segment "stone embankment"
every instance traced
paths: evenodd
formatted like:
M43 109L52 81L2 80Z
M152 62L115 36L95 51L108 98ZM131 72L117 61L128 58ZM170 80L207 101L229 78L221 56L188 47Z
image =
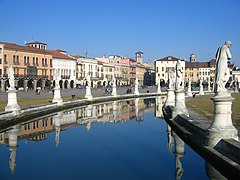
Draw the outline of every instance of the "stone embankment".
M160 95L167 95L164 92L160 94L159 94L155 92L151 93L140 93L139 95L131 94L127 94L115 96L110 96L97 97L90 99L92 100L84 99L75 99L67 101L64 101L62 105L60 106L56 104L58 103L51 103L42 105L32 106L27 108L23 108L21 109L21 113L17 115L12 114L12 112L10 111L1 112L0 115L0 131L7 128L15 125L19 123L29 121L29 119L33 120L38 117L43 116L48 116L62 110L64 110L72 108L85 106L91 104L97 103L101 103L118 100L128 99L140 97L154 97Z
M208 128L212 125L212 120L207 119L198 115L195 113L190 111L188 116L181 114L178 115L172 119L172 112L174 108L173 106L168 106L163 109L164 118L173 131L186 143L199 154L209 163L216 169L224 176L229 179L236 179L240 177L240 142L231 138L225 139L221 139L214 147L208 146L209 137L209 133ZM213 177L217 179L222 176L216 177L216 172L209 172L209 177Z

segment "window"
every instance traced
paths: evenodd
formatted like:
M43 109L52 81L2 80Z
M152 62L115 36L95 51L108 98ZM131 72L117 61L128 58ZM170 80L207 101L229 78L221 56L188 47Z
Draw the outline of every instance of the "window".
M4 54L4 64L7 64L7 56L8 55Z
M30 129L30 125L29 124L25 124L24 128L25 130L29 130Z
M13 64L16 64L15 59L15 55L13 55Z
M30 61L29 63L29 57L27 57L27 63L29 66Z
M27 59L25 55L24 57L24 65L28 64L27 63Z
M50 59L50 67L52 67L52 59Z
M2 53L2 48L0 48L0 53Z
M2 64L2 59L0 57L0 64Z
M17 54L17 64L19 65L20 64L19 60L19 56Z
M164 71L164 67L162 67L162 71Z

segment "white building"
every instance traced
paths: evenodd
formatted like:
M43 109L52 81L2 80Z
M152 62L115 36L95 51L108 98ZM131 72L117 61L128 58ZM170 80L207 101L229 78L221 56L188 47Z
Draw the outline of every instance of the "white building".
M61 79L59 82L60 87L63 88L69 89L70 88L75 88L76 86L76 59L67 55L66 52L67 51L57 50L46 50L49 52L53 55L52 64L52 69L54 70L58 70L58 74L60 75Z
M175 70L177 61L180 60L181 60L180 63L182 67L183 73L184 76L185 72L185 60L180 59L175 57L169 56L168 56L161 59L155 60L154 64L155 66L156 77L155 81L156 85L155 83L156 86L159 81L163 84L167 83L168 79L168 72L170 68L174 73L175 76Z

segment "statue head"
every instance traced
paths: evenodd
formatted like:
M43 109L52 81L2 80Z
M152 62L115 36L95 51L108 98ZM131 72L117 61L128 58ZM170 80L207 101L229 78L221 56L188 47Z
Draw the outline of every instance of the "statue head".
M228 48L230 48L232 44L232 42L230 41L226 41L225 44Z

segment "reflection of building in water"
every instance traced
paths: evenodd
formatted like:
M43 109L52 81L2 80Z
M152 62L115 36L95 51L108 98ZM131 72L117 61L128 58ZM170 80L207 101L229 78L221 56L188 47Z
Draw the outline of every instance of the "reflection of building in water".
M16 153L18 137L20 129L20 125L16 125L12 127L14 128L12 129L7 132L8 136L8 141L10 154L9 163L9 167L12 173L13 174L15 170L16 166Z
M60 134L63 129L66 129L72 126L85 125L88 131L90 129L92 124L98 122L104 122L102 123L113 122L128 121L136 118L137 121L142 121L143 119L142 113L153 112L154 108L154 99L148 100L141 99L137 98L136 100L132 100L118 101L101 104L91 105L85 106L76 110L62 111L57 113L51 117L44 117L38 120L25 122L20 125L14 126L12 130L6 131L0 134L0 145L9 142L10 159L9 164L11 171L14 172L16 164L16 157L17 139L26 139L37 142L47 139L47 133L55 131L55 138L56 146L58 146L60 142Z
M53 124L52 117L45 117L42 119L31 122L26 123L21 125L19 137L19 139L27 139L33 141L39 141L43 140L47 138L47 132L51 132L53 129Z
M184 144L185 145L184 141L177 136L177 134L173 133L173 136L175 140L175 152L176 168L175 179L177 180L181 179L181 178L183 174L183 169L182 164L180 160L180 158L182 158L184 156L185 152Z
M156 96L155 111L155 117L159 117L157 118L162 117L163 117L163 114L162 109L164 105L165 99L166 98L162 96L158 96L157 98Z

